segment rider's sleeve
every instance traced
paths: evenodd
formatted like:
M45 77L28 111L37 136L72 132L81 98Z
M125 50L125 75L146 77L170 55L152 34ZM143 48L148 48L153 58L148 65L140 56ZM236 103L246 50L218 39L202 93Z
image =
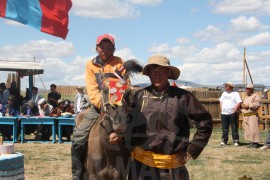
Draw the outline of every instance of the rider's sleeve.
M100 109L101 105L101 93L99 89L98 88L98 84L95 75L94 68L91 67L95 65L92 64L92 60L89 60L86 66L86 85L87 93L89 97L91 104L95 106L96 108Z

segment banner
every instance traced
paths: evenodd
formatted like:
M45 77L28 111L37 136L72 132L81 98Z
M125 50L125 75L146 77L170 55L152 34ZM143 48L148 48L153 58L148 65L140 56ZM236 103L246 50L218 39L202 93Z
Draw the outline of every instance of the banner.
M68 24L69 20L68 13L72 5L71 0L0 0L0 17L10 19L21 23L27 25L29 25L40 30L41 31L65 39L67 35L68 31Z

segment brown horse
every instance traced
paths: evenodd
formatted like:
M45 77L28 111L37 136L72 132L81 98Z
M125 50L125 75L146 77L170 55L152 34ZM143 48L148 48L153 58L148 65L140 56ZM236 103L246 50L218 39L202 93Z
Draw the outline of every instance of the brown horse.
M128 172L128 161L130 153L125 147L124 140L116 144L109 144L109 133L114 132L124 135L127 125L130 120L129 113L133 96L133 92L127 82L130 75L133 71L133 73L142 72L142 66L133 60L128 60L123 66L125 69L125 73L122 78L116 71L116 78L107 80L102 74L101 79L103 83L102 90L102 97L103 101L101 113L97 121L92 128L89 134L88 143L88 150L86 155L85 164L85 172L84 176L86 179L97 180L125 180ZM84 112L77 115L76 120L76 125L77 127L84 116L90 110L85 110ZM117 90L113 88L120 86L120 96L123 95L118 102L112 93ZM117 85L112 87L111 84Z

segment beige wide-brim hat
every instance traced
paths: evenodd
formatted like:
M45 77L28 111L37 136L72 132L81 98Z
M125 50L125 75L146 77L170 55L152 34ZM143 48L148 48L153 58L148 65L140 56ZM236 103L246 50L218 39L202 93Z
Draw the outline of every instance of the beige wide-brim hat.
M150 75L149 68L150 67L153 65L157 65L167 67L169 68L171 72L171 76L169 76L169 79L176 80L178 79L180 75L180 71L177 67L173 66L170 65L170 61L167 57L160 55L155 55L151 56L148 60L148 62L147 64L144 68L143 71L143 75L149 76Z
M253 84L248 84L246 87L246 89L254 89L254 88Z
M79 86L75 88L78 90L84 90L84 87L83 86Z
M234 88L234 84L231 82L226 82L222 85L226 86L224 87L229 86Z

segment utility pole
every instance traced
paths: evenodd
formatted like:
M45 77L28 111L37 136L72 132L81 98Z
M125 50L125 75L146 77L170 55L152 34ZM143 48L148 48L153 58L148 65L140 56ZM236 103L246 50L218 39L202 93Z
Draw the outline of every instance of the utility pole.
M245 53L246 55L246 50L244 46L244 63L247 69L251 82L253 85L253 80L251 76L249 68L247 63ZM246 84L245 82L244 84Z
M244 52L243 57L244 55L243 62L243 74L242 79L243 77L242 81L243 79L242 83L245 84L246 84L246 80L245 75L246 74L245 69L245 62L246 56L245 58L246 50L244 46Z

